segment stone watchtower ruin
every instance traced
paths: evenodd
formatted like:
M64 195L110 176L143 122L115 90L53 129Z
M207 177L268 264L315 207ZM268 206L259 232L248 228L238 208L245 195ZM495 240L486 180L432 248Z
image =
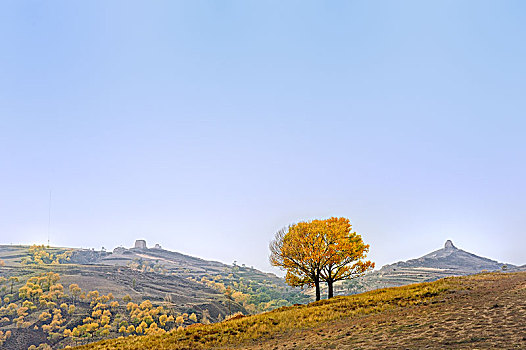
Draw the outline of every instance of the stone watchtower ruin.
M147 249L146 242L145 240L136 240L135 243L134 248L141 249Z

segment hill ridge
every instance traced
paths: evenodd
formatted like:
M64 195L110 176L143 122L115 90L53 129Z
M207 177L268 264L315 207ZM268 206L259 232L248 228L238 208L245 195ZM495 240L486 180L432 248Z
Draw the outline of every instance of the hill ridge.
M428 282L442 278L452 276L462 276L469 275L486 271L490 272L499 271L522 271L526 270L524 266L516 266L512 264L503 263L465 251L456 247L451 240L447 240L442 248L426 254L420 257L385 265L378 270L369 273L362 277L352 281L342 283L336 293L340 295L348 293L357 293L382 288L406 285L411 283Z

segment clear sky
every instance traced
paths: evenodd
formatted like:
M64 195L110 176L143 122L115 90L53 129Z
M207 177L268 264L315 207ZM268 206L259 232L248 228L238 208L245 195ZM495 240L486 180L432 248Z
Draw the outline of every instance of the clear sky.
M146 1L5 1L0 2L0 244L47 242L49 192L51 188L51 245L101 248L130 247L138 237L184 253L229 263L235 260L270 272L268 244L277 229L295 221L346 215L371 248L370 256L377 266L419 256L441 247L448 238L460 248L504 262L526 265L526 94L526 3L522 1Z

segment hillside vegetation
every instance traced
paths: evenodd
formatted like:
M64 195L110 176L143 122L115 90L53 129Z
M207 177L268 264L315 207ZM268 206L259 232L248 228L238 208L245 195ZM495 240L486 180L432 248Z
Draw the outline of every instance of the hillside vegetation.
M159 334L198 323L218 322L236 312L247 314L270 310L281 306L307 302L310 297L285 285L283 281L274 275L236 264L230 266L216 262L208 261L161 249L129 249L119 248L115 254L101 251L35 246L0 246L0 347L9 350L26 350L32 346L57 349L125 335Z
M453 277L431 282L378 290L356 295L325 300L309 304L282 308L262 314L225 321L216 324L195 326L173 331L163 335L141 336L132 336L85 345L78 349L177 349L230 348L276 349L331 348L391 348L411 344L410 348L428 346L432 348L467 348L478 347L519 348L526 345L526 272L505 274L484 274L465 277Z

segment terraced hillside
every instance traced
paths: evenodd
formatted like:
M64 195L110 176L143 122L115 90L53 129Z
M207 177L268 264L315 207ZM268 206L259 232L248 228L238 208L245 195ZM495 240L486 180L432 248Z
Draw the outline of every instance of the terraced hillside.
M307 293L287 287L282 278L244 266L223 264L157 248L147 249L145 243L136 248L127 249L119 247L112 252L39 246L0 246L0 342L6 350L25 350L32 346L48 346L54 349L84 344L104 339L147 334L160 334L202 323L219 322L234 313L254 314L296 304L305 304L314 299ZM449 240L443 248L419 258L386 266L361 278L339 285L335 294L350 294L362 291L426 281L433 281L443 277L471 274L482 271L517 271L523 268L486 259L458 249Z
M416 283L433 281L442 278L453 276L462 276L484 272L506 271L510 272L515 271L526 271L524 266L520 267L510 264L502 263L470 253L455 247L452 241L449 240L445 243L444 248L434 251L419 258L383 266L380 270L372 272L361 278L340 284L336 292L341 295L362 292L381 288L399 286Z
M109 340L79 347L86 350L137 349L339 349L525 349L526 342L526 272L511 273L488 273L462 277L451 277L433 282L378 290L361 294L321 301L301 306L287 307L262 314L225 321L216 324L196 326L174 331L167 334Z
M131 249L117 248L114 253L99 251L37 246L5 246L0 247L0 280L0 344L7 350L25 350L32 345L46 345L56 349L69 345L76 345L126 334L141 334L166 331L179 327L185 327L198 322L217 322L236 312L247 314L269 310L286 305L308 302L310 297L285 285L284 281L276 276L243 266L222 264L156 248L150 249ZM152 322L159 328L149 329Z
M76 283L83 289L97 288L102 294L111 292L115 295L127 295L156 300L164 300L168 292L174 304L186 304L190 298L194 302L202 299L207 303L218 296L224 298L225 288L231 287L232 293L239 291L245 293L247 298L252 295L251 301L254 306L253 310L238 309L246 313L262 311L286 304L310 301L309 297L285 284L284 280L271 273L266 273L250 267L235 265L227 265L219 262L206 260L158 248L132 249L116 248L112 253L85 249L58 248L54 247L45 249L51 253L60 254L69 250L71 257L62 264L48 266L22 263L28 256L28 246L16 246L0 245L0 259L5 262L4 272L15 269L24 274L32 273L35 267L51 269L61 273L63 283ZM229 311L220 306L219 314L224 317ZM274 300L278 305L263 305ZM213 311L212 318L216 320L218 313Z

